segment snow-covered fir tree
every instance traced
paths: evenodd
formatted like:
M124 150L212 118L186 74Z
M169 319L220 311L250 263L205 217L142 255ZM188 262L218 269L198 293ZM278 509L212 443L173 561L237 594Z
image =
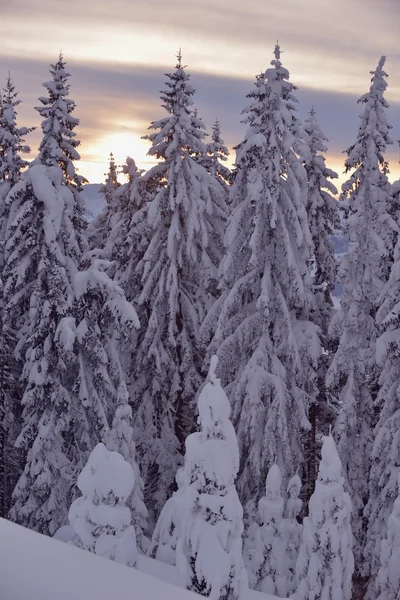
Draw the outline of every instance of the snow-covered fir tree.
M113 243L109 240L113 226L117 220L114 214L118 211L119 205L118 200L116 196L116 192L120 186L118 179L117 167L115 163L113 153L110 153L109 162L109 168L106 174L105 184L102 186L101 190L104 195L105 201L105 205L99 214L88 226L88 235L89 245L91 249L104 249L107 245ZM102 253L103 257L111 258L109 254ZM114 254L118 253L116 248Z
M177 471L176 482L178 488L167 501L162 509L156 524L148 552L149 556L172 565L176 565L176 546L178 538L179 527L181 520L181 508L180 499L183 497L181 491L185 483L185 477L184 468L182 467Z
M120 402L127 399L124 395L126 378L120 354L120 347L139 326L137 315L132 305L126 301L122 288L104 272L109 266L109 262L94 258L86 270L81 270L73 276L73 300L71 316L67 316L61 321L57 331L57 338L62 344L63 350L62 359L67 364L70 376L71 402L64 418L74 424L72 428L79 443L70 449L69 455L75 467L81 469L89 454L106 433L115 416L115 412ZM84 264L91 258L89 254L83 257Z
M16 333L4 319L4 258L7 222L9 214L9 205L5 199L12 186L19 180L22 170L27 167L28 163L21 155L31 152L29 147L23 138L35 128L17 127L17 108L20 103L12 80L9 74L1 97L0 114L0 516L6 516L10 506L11 495L20 471L18 451L13 446L18 433L20 409L18 398L20 369L13 352L16 340Z
M304 519L304 526L303 537L296 568L298 584L297 590L293 597L297 600L318 600L322 598L328 600L350 600L352 596L352 578L354 567L354 560L352 550L352 535L350 522L351 506L351 500L349 495L344 489L344 479L342 475L342 465L332 436L325 436L323 442L318 477L314 491L309 504L309 516Z
M73 303L72 281L85 248L83 206L77 186L82 181L76 174L72 159L79 158L75 148L79 143L71 129L79 122L69 114L75 105L65 97L69 94L62 58L52 67L53 81L45 84L49 91L49 99L40 99L45 106L38 111L44 118L42 125L43 136L39 156L10 191L6 199L10 208L6 238L4 277L5 318L8 324L18 335L14 356L23 363L22 427L15 445L27 455L25 467L14 491L14 504L10 513L13 520L41 532L51 534L65 523L73 470L67 449L75 448L73 428L68 417L71 406L71 374L63 358L71 343L57 334L60 323L71 311Z
M66 69L66 63L61 52L58 61L50 66L50 72L53 79L42 84L48 92L48 96L40 97L39 101L43 105L35 108L43 119L42 124L43 137L39 147L39 154L36 160L41 164L48 166L59 165L68 183L73 184L79 189L86 182L85 178L77 174L74 163L80 156L77 147L81 144L76 135L75 128L79 123L79 119L71 115L76 106L75 102L68 97L70 86L68 82L70 75Z
M343 192L341 198L347 210L346 231L349 237L349 249L339 268L339 279L343 286L341 309L334 316L330 327L332 336L338 340L338 346L327 374L327 387L342 407L335 426L335 433L338 439L338 449L349 486L353 505L352 526L355 542L354 551L357 571L361 569L363 547L365 542L365 530L363 522L363 511L368 499L368 477L371 461L372 433L376 424L378 375L376 360L376 341L379 331L375 320L379 296L388 279L397 231L397 225L390 213L392 199L387 175L388 167L385 157L386 146L391 143L389 133L391 128L387 121L386 111L388 106L384 96L387 86L384 68L385 57L382 57L373 75L369 92L360 98L359 102L363 106L357 140L347 151L346 172L353 171L347 182L342 187Z
M4 273L5 319L18 333L16 356L23 364L22 378L24 389L22 400L23 410L23 426L15 445L27 454L25 469L14 491L14 504L10 517L19 523L43 533L52 533L65 522L68 490L71 483L71 464L65 453L72 439L67 439L68 422L65 418L71 399L67 384L69 377L67 366L62 359L64 340L56 335L60 322L71 310L73 299L72 280L81 256L81 250L71 218L74 210L75 199L69 188L62 183L63 175L59 167L36 164L28 169L6 197L11 206L6 248Z
M399 494L394 502L392 511L389 517L387 525L387 533L381 544L380 566L376 582L377 600L398 600L400 587L400 486L400 474L398 477L398 490Z
M287 576L287 591L289 595L293 594L297 588L296 571L296 564L299 553L302 538L303 526L298 520L300 514L302 509L302 501L299 497L302 486L301 478L296 473L289 481L287 489L286 518L285 524L286 530L285 538L286 540L286 554Z
M136 457L136 452L132 422L132 410L129 404L129 396L125 382L121 382L118 390L117 403L117 407L111 429L104 435L104 443L109 451L119 452L123 457L132 467L135 477L135 484L131 494L127 501L127 505L131 509L132 517L132 521L135 531L138 546L144 554L148 551L149 541L145 534L147 529L147 519L148 513L143 500L143 483Z
M188 589L214 600L223 599L228 600L243 599L247 592L247 577L242 558L242 550L243 512L234 483L239 468L239 451L235 432L232 424L229 420L231 409L228 399L215 375L217 356L211 358L208 382L202 390L198 402L200 432L191 434L186 440L186 449L184 469L186 479L180 500L181 514L181 521L176 553L179 582Z
M17 107L21 103L10 75L8 75L5 87L2 92L0 116L0 182L8 182L12 185L18 181L20 177L21 171L27 167L29 163L21 155L26 154L30 152L30 148L25 142L24 137L36 128L20 127L17 126Z
M263 482L275 458L285 477L302 463L301 433L311 427L307 418L309 404L315 395L316 365L321 352L317 326L309 320L314 301L308 265L312 249L312 241L307 219L306 207L308 187L307 174L294 149L300 150L301 128L295 114L294 86L289 80L289 72L281 65L280 48L276 46L271 68L257 78L245 121L249 126L244 140L237 149L235 179L231 188L232 210L225 238L226 254L221 265L222 295L210 312L202 328L202 338L208 338L215 332L210 348L218 353L222 364L222 378L232 399L234 421L236 425L241 453L241 468L238 485L243 502L262 497Z
M92 452L85 466L79 476L77 484L82 495L73 502L69 510L69 522L75 534L74 543L81 548L130 567L136 566L137 554L135 531L131 521L131 512L128 506L127 502L135 483L135 477L132 467L118 452L108 451L104 444L99 443Z
M260 499L258 507L261 525L258 529L255 536L255 545L251 559L251 568L250 585L255 589L268 594L286 597L288 590L288 569L286 553L287 548L285 520L283 516L284 510L284 500L281 494L282 486L282 476L278 464L273 464L268 473L265 488L265 496Z
M223 219L224 193L221 186L193 157L193 151L204 151L203 133L200 120L195 118L191 110L193 90L179 56L175 71L167 75L166 88L161 97L168 116L151 124L152 133L146 136L152 143L149 154L162 161L146 174L149 179L162 174L164 182L148 206L149 243L140 266L142 290L138 300L146 317L143 327L144 334L138 346L133 378L134 384L131 389L137 434L137 444L145 485L146 504L149 510L154 508L156 517L171 491L173 476L181 461L181 451L186 434L193 428L194 398L201 381L200 370L203 362L198 349L199 328L212 290L216 287L217 269L221 257L220 238L223 233Z
M337 267L332 240L332 233L339 228L338 203L333 196L337 194L337 189L331 180L338 177L337 173L326 167L324 154L327 150L327 139L318 122L315 110L311 109L309 116L305 123L304 128L308 138L308 155L304 160L304 166L307 172L308 184L307 215L313 242L313 252L311 264L313 275L313 289L315 297L315 307L313 313L313 321L319 325L320 329L321 344L324 350L320 358L318 372L318 395L309 407L309 420L311 424L311 428L307 434L305 445L305 457L306 465L304 498L308 501L313 491L317 474L319 449L317 445L317 434L324 425L326 428L335 415L329 405L325 388L325 377L331 354L328 333L329 324L332 316L333 304L331 294L335 284Z
M117 167L114 160L114 156L111 151L109 158L109 167L108 171L105 175L106 178L103 190L107 203L111 201L115 190L120 186L118 179L118 172Z
M213 176L217 178L228 194L229 187L229 183L231 175L230 169L223 163L228 160L229 152L221 136L221 128L219 120L216 119L212 127L211 141L206 144L206 150L207 154L205 166Z
M115 262L116 277L123 288L128 300L136 305L142 289L141 276L139 265L149 244L149 227L147 221L146 182L146 176L138 169L134 160L128 157L123 169L129 178L128 182L120 187L117 193L118 210L112 224L112 229L109 239L110 246L107 251Z
M368 598L376 599L377 577L382 552L381 547L382 540L388 535L388 520L398 495L397 481L400 474L400 450L399 441L400 419L400 402L399 393L400 371L399 346L400 320L399 302L400 296L400 242L398 238L394 252L394 261L388 281L379 295L379 307L376 320L381 334L377 341L377 366L380 371L378 382L379 388L376 404L380 412L378 422L374 430L368 491L369 497L364 513L367 523L366 547L364 553L364 574L370 577ZM392 190L393 209L398 212L400 204L396 191L398 186L393 185Z

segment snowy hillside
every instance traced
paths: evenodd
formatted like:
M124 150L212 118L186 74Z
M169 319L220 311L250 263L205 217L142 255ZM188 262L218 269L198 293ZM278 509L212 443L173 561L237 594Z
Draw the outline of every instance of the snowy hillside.
M139 564L140 571L123 566L67 544L36 533L0 518L0 600L92 600L157 600L191 600L199 597L195 594L171 584L175 581L175 568L148 558L140 557ZM249 600L274 600L272 596L249 590Z
M133 569L128 568L63 543L38 534L0 518L0 599L5 600L87 600L91 599L102 600L153 600L187 600L194 599L196 595Z

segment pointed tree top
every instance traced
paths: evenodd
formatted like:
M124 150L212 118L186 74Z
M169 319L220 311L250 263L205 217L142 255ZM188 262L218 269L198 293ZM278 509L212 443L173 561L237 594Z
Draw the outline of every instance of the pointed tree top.
M280 61L281 56L281 52L279 43L277 40L274 50L274 55L276 60L279 61Z
M334 440L331 434L322 438L323 446L322 444L321 457L322 457L319 470L318 481L324 483L338 482L340 480L342 471L342 464L340 460Z
M211 383L215 384L217 382L216 373L215 375L216 368L218 364L218 358L215 354L211 357L209 370L208 375L208 377Z
M315 106L312 106L309 112L309 114L312 118L313 117L316 115L316 111L314 107Z
M281 494L282 477L280 469L276 463L271 466L267 475L266 482L266 497L271 500L275 500L279 498Z
M177 60L178 60L176 68L180 69L181 67L182 69L182 55L181 48L179 48L177 55Z

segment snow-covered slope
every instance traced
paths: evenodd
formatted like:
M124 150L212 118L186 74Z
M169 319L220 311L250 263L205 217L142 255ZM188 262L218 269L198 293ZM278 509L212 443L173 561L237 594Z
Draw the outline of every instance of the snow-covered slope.
M63 542L46 537L0 518L0 600L191 600L200 599L198 595L173 585L176 580L175 567L141 556L138 565L139 571L99 557ZM253 591L248 591L248 600L277 600L271 596Z
M0 518L0 600L186 600L194 599L199 597L190 592L140 572L135 569L123 566L111 561L94 555L69 545L38 534Z

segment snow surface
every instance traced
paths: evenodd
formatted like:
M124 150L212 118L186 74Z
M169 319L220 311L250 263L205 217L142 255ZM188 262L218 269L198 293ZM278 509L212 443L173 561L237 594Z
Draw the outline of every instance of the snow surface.
M67 544L39 534L0 518L0 600L160 600L194 600L198 595L173 585L177 581L176 569L172 566L141 556L139 558L139 571L100 557ZM277 600L272 596L249 590L247 600Z
M38 534L0 518L0 600L160 600L189 600L196 597L193 593L176 587L139 572L135 569L126 567L66 544Z

